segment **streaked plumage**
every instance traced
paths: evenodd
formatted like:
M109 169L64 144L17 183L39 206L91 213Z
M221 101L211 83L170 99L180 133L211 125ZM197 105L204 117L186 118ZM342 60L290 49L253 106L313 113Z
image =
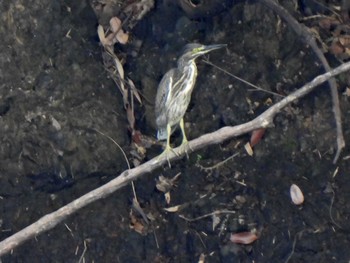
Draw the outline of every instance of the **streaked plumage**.
M157 123L158 131L157 136L158 140L163 140L167 139L167 147L165 151L171 149L170 144L170 137L171 133L178 124L180 124L183 136L183 140L182 144L186 143L187 139L184 131L183 122L183 117L187 109L191 99L191 95L197 78L197 68L195 63L195 59L200 56L213 50L226 46L227 45L208 45L208 46L192 43L185 46L184 51L178 60L177 67L170 70L164 75L159 85L157 92L155 107L156 125Z

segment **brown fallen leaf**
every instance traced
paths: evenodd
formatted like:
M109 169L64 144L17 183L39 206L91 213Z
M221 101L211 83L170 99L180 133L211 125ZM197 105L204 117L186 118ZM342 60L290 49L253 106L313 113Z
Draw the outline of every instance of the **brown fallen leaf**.
M266 130L265 128L259 128L261 129L254 130L251 135L250 140L250 146L253 147L260 142Z
M121 20L117 17L112 17L110 20L110 29L112 32L111 34L107 36L107 39L110 40L112 45L118 42L122 44L126 44L128 40L129 36L127 33L126 34L122 28L121 29L122 24Z
M256 234L255 234L251 232L240 232L242 233L237 233L231 234L230 239L231 242L238 244L243 244L247 245L252 243L259 238L258 237Z
M98 35L100 40L102 44L105 48L110 48L116 43L125 44L127 43L129 38L129 34L127 33L121 28L122 24L121 20L117 17L112 17L110 20L110 29L105 32L102 25L98 25Z
M145 226L136 216L131 213L130 214L130 223L129 227L135 231L136 232L142 235L146 235L147 231L146 227Z

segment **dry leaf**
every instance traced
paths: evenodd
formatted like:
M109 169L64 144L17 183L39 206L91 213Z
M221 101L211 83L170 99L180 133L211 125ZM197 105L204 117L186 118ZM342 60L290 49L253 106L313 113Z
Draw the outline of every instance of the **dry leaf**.
M141 215L144 221L145 221L148 225L149 221L146 214L144 212L136 198L133 198L132 207L133 209Z
M104 31L103 26L99 25L97 29L98 36L102 45L105 46L106 44L105 32Z
M253 156L253 152L254 153L252 148L249 142L245 144L244 147L249 156Z
M164 208L165 211L174 213L175 212L176 212L180 209L181 205L177 205L177 206L170 207L168 208Z
M253 243L254 241L258 239L257 235L251 232L243 232L239 233L231 234L230 239L231 242L238 244L245 244L245 245Z
M166 192L164 195L167 205L169 205L171 201L171 197L170 192Z
M128 40L129 36L128 34L124 32L124 31L121 27L122 25L121 20L117 17L112 17L110 20L110 25L112 33L111 36L112 45L118 42L122 44L126 44Z
M141 222L131 213L130 215L130 219L131 223L130 224L130 228L135 230L138 233L142 235L145 235L147 231L146 230L145 225Z
M290 194L292 201L295 205L301 205L304 201L304 196L301 190L296 184L292 184L290 188Z
M251 135L250 142L250 146L253 147L260 142L264 134L266 129L264 128L259 128L261 129L254 130Z
M142 102L141 97L132 80L128 78L127 80L130 88L131 88L133 94L141 105L142 105Z
M122 93L124 106L126 108L128 104L128 91L125 87L124 82L124 71L123 66L119 59L116 55L113 55L115 68L117 69L119 80L117 84L119 88L121 93Z
M120 77L122 81L121 81L123 84L124 76L124 70L122 65L118 57L116 56L114 56L114 60L116 68Z
M141 156L142 160L145 156L147 152L146 148L142 146L142 145L135 142L134 144L136 148L137 152L140 158Z
M348 87L347 87L343 94L344 95L348 97L350 97L350 88Z
M221 221L219 216L215 214L213 214L212 217L212 230L214 231L217 226Z
M169 179L168 179L165 177L161 175L158 178L156 185L156 188L160 191L164 193L168 192L169 190Z
M134 130L135 124L135 120L134 113L130 105L127 105L126 112L128 122L131 129Z
M109 29L114 33L121 29L121 24L122 24L120 19L117 17L112 17L109 22L111 28Z
M116 38L120 44L126 44L128 41L129 37L128 33L126 33L122 30L120 30L117 34Z
M122 24L120 19L116 17L112 17L110 20L110 30L106 32L104 31L103 26L99 25L97 30L100 41L105 48L110 50L113 45L118 42L122 44L126 44L129 38L129 34L124 32L124 31L121 27ZM107 36L105 35L108 34Z
M198 263L205 263L205 254L202 253L199 258L199 259Z
M181 174L182 173L178 173L178 174L174 176L174 177L170 179L163 176L159 176L157 181L156 188L160 191L164 193L168 192L175 186L176 186L175 182Z

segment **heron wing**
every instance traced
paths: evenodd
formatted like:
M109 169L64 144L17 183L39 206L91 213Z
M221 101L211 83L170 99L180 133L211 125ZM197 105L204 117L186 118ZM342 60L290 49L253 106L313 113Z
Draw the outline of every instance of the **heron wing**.
M166 114L164 114L167 109L167 106L172 97L173 91L173 81L176 77L178 69L172 68L174 69L169 70L163 77L158 87L156 98L155 109L156 117L158 118Z

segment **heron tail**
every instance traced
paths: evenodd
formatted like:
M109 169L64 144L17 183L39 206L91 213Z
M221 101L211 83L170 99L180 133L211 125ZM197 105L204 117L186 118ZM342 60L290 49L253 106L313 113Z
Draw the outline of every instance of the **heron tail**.
M161 141L164 140L166 140L168 136L167 133L167 129L165 128L161 128L163 129L159 129L157 133L157 139Z

